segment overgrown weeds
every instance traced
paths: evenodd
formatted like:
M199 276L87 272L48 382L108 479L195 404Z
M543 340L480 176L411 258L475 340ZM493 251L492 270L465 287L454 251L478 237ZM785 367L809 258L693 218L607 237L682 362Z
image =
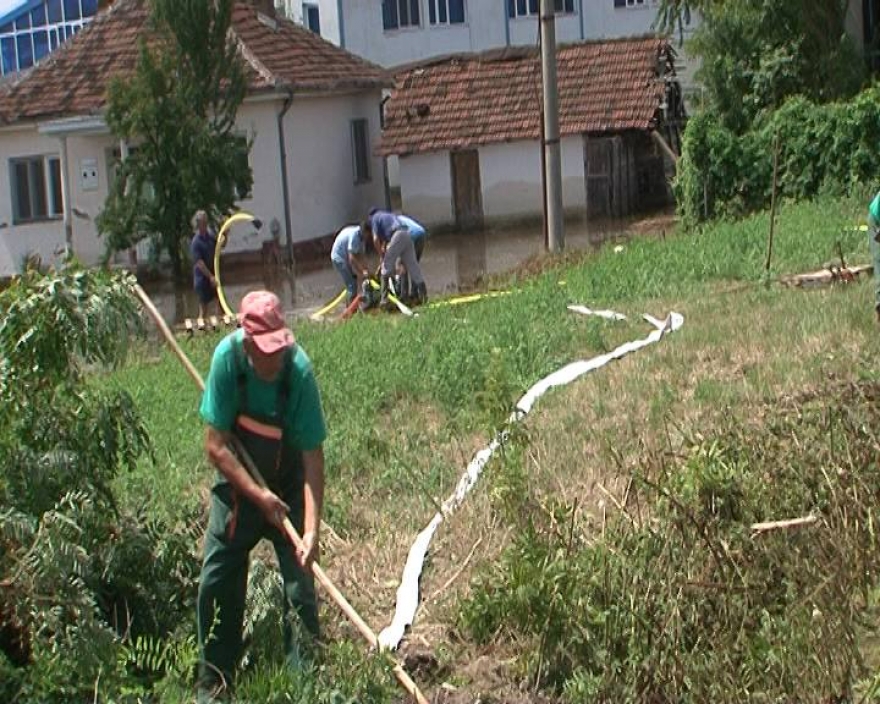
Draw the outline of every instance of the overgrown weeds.
M497 567L478 576L459 616L463 629L479 642L510 637L527 656L530 679L572 701L692 702L787 701L820 702L850 700L855 681L864 674L858 642L871 592L877 587L880 564L876 533L876 508L880 495L880 472L877 467L880 385L864 382L830 386L817 396L783 401L765 412L766 423L732 420L707 435L695 435L681 448L646 454L627 497L602 526L588 525L576 507L533 495L520 506L517 536ZM816 522L785 528L754 530L755 523L814 516Z

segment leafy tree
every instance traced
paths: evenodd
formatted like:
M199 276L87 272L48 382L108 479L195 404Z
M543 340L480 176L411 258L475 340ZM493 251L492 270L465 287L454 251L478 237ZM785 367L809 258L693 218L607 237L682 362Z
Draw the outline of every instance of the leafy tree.
M699 11L702 19L689 48L702 61L698 77L706 90L710 108L728 129L741 134L758 119L782 105L789 96L800 95L820 103L852 96L859 90L864 78L864 66L854 43L844 29L847 0L665 0L660 7L658 22L663 29L671 29L690 16L692 11Z
M123 361L129 341L140 332L141 324L128 275L84 270L72 264L44 275L31 270L0 293L0 701L91 701L97 679L111 689L129 677L128 665L118 657L125 638L147 633L166 636L190 610L197 562L192 555L191 537L148 516L123 512L114 499L113 482L121 471L130 470L150 447L146 430L129 393L107 390L92 381L97 372Z
M134 76L114 80L109 89L106 119L115 136L134 145L131 154L118 165L117 177L97 224L111 252L128 248L145 237L152 237L157 252L167 251L176 277L182 277L193 212L205 208L215 219L233 210L237 198L251 190L252 174L246 158L251 145L235 133L235 116L247 90L245 67L230 31L233 0L152 0L149 38L141 37L139 59Z

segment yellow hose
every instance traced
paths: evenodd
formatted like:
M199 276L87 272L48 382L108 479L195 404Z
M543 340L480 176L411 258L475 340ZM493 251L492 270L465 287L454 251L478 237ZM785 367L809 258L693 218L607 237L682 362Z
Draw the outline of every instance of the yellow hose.
M347 289L343 289L335 298L322 308L310 315L310 319L315 320L320 320L325 315L339 304L347 293Z
M242 222L251 222L255 220L254 216L241 210L229 217L223 224L217 236L217 244L215 249L214 264L214 274L216 282L216 288L220 304L225 314L235 318L235 314L231 309L226 299L222 286L222 282L220 272L220 259L221 251L226 244L228 230L232 225Z

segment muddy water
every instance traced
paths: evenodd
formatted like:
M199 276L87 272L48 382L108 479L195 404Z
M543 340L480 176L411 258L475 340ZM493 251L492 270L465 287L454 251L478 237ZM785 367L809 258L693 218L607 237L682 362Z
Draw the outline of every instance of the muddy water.
M430 295L437 296L468 290L485 277L510 271L530 258L545 251L541 223L500 228L492 228L477 232L457 232L432 236L427 243L421 264ZM258 288L274 290L294 315L307 315L337 295L342 288L341 279L332 267L328 256L325 261L298 265L294 273L264 269L263 267L231 268L222 270L224 290L230 306L235 309L245 292ZM566 251L589 249L612 239L624 242L631 237L641 235L658 235L670 231L674 226L674 217L669 213L659 213L648 217L592 222L588 226L582 222L566 222ZM144 284L147 291L167 321L178 323L197 316L198 304L190 286L176 286L169 281Z

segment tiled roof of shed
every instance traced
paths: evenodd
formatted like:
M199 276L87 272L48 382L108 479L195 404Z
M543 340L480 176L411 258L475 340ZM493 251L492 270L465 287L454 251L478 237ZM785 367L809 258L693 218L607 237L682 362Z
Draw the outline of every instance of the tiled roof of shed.
M452 150L508 141L539 139L542 94L540 56L535 48L516 48L469 55L460 55L400 70L395 77L395 87L386 106L385 125L378 153L405 155L431 151ZM627 39L589 42L560 46L557 53L560 135L653 129L666 92L665 81L674 77L672 49L666 39L652 36Z
M138 39L149 31L149 3L145 0L120 0L86 26L75 36L0 93L0 119L6 122L94 114L102 111L110 78L132 74L136 65L139 49ZM245 61L250 92L287 88L297 91L329 92L389 87L391 79L383 69L328 42L309 30L280 17L273 22L261 19L255 7L245 2L237 2L233 10L232 30Z

